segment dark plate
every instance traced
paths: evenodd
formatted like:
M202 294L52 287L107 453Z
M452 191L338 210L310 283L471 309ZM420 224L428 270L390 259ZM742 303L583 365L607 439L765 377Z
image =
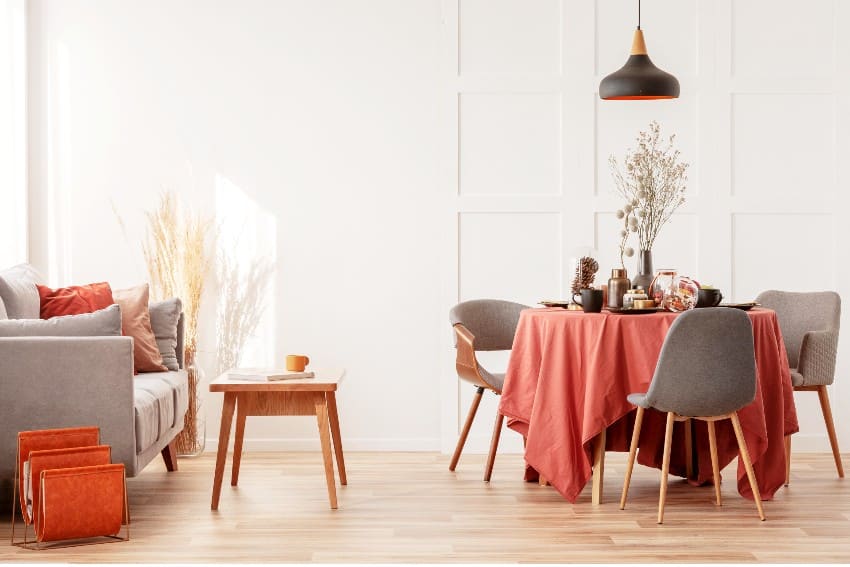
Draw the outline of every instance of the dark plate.
M619 308L610 308L605 308L612 313L621 314L642 314L655 313L664 310L660 307L642 309L630 308L625 309Z
M747 311L755 307L761 306L756 302L745 302L743 303L721 303L718 307L726 307L739 309Z
M566 308L570 305L570 301L539 301L538 303L547 307L557 307Z

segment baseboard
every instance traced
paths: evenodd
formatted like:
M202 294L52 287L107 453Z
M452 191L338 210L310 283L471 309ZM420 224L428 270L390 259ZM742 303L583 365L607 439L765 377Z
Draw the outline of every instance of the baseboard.
M811 453L831 453L832 451L828 438L825 434L813 434L797 433L791 436L792 442L792 452ZM845 454L850 447L845 447L839 439L839 449Z
M398 439L376 438L343 438L344 451L407 452L441 452L441 443L439 438L404 438ZM314 451L320 447L318 437L300 438L245 438L244 447L246 451L266 452L289 451L297 452ZM793 452L812 453L830 453L831 449L826 435L797 433L792 436ZM500 441L499 452L503 454L522 454L522 442L518 435L505 431ZM469 437L464 450L464 454L486 454L489 450L490 437ZM208 438L206 442L205 451L217 452L218 439ZM452 452L443 450L446 454ZM231 438L231 449L233 443ZM845 451L850 450L849 446Z
M438 452L440 448L439 439L435 438L392 439L374 438L347 438L343 436L343 447L345 451L408 452ZM320 449L318 436L306 438L250 438L246 435L244 442L244 451L266 452L291 451L296 452L315 451ZM218 439L207 438L205 447L205 451L218 451ZM233 447L233 439L231 438L229 447Z

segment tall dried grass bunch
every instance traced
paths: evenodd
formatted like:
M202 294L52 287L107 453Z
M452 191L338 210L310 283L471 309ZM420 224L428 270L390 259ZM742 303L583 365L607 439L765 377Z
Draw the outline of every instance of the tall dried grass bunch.
M198 317L205 285L212 263L212 255L209 251L214 240L213 221L198 214L179 210L178 201L173 192L163 192L160 197L159 205L154 211L146 213L148 227L143 250L150 278L152 298L156 300L172 297L180 297L184 307L185 325L185 351L193 356L197 350Z
M177 198L173 192L167 191L162 193L157 208L146 214L148 224L143 250L151 283L151 298L155 300L178 296L183 304L185 321L184 326L184 361L189 370L189 405L184 422L184 429L177 439L178 452L182 454L195 454L200 452L204 445L204 432L198 418L201 402L199 387L201 375L194 363L197 351L199 315L206 282L212 263L211 250L215 237L213 221L187 210L181 212Z

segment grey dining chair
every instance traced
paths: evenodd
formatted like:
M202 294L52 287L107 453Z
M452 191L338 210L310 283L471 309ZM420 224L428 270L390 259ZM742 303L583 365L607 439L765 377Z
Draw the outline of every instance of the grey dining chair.
M776 312L786 349L794 391L817 391L839 478L844 478L844 473L827 390L834 380L839 332L841 305L840 295L832 291L814 292L794 292L767 290L758 295L756 302ZM786 486L790 481L791 436L785 436L786 458Z
M456 368L459 378L475 385L477 389L449 466L449 471L454 471L456 467L485 390L489 390L500 396L506 374L491 372L481 366L476 357L476 351L498 351L511 349L521 311L529 306L508 301L489 299L479 299L459 303L450 310L449 318L454 330L456 351ZM484 477L486 483L490 480L503 422L503 415L497 411Z
M624 509L636 455L641 426L645 410L652 408L667 414L658 515L657 523L663 523L674 421L698 419L707 423L716 501L717 505L721 504L719 467L714 422L727 418L731 420L739 448L740 455L746 470L760 519L765 519L759 491L737 412L754 400L756 389L755 361L752 325L746 313L736 309L717 307L687 311L679 315L671 326L665 339L648 392L629 395L627 399L638 407L620 504L620 509Z

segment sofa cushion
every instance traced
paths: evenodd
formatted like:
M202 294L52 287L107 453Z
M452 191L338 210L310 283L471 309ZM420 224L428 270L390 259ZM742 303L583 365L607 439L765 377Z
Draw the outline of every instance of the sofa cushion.
M157 402L156 396L147 390L135 388L134 394L135 431L136 443L136 454L140 453L153 445L157 440L159 436L159 408Z
M124 335L134 337L134 368L136 372L155 372L168 370L162 363L162 359L151 324L148 304L149 294L149 285L146 283L135 287L115 291L113 295L115 302L121 306L122 318L122 331Z
M44 279L30 264L20 264L0 272L0 303L2 303L6 318L13 319L38 319L40 314L40 300L36 285Z
M0 337L17 336L121 336L121 313L118 305L112 305L104 309L87 314L60 316L45 320L39 319L18 319L0 320Z
M177 371L179 367L177 355L177 328L180 314L182 310L182 304L179 298L173 298L162 301L149 303L150 322L163 363L168 370Z
M56 316L70 315L88 313L105 308L114 303L110 285L106 282L99 282L90 284L53 289L43 285L37 285L40 302L40 318L47 319Z
M174 371L139 374L134 377L134 396L136 435L136 452L141 453L158 441L172 428L181 424L188 405L188 380L186 371Z

